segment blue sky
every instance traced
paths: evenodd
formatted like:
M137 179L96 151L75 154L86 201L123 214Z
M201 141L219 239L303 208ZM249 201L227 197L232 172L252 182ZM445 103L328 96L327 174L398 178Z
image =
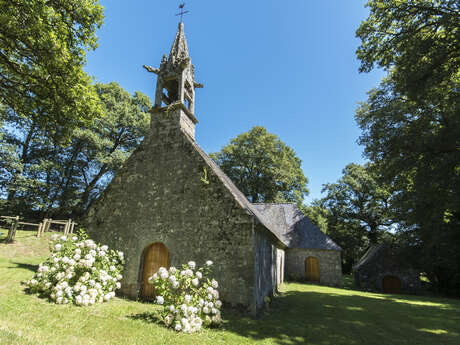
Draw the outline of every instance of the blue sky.
M188 0L185 7L191 12L184 16L185 30L197 81L206 86L197 90L195 113L198 120L196 140L207 153L218 151L233 138L256 125L264 126L296 151L302 162L302 167L309 180L310 195L305 202L321 197L322 184L335 181L340 178L342 169L350 162L363 163L362 148L356 144L360 131L354 121L354 113L359 101L366 101L366 92L378 84L383 75L380 70L366 75L358 72L359 63L354 54L360 42L355 36L355 31L368 12L362 0L345 1L341 0L283 0L220 1ZM105 23L98 33L99 48L88 54L86 71L99 82L115 81L130 92L142 91L153 99L156 76L143 70L142 64L158 67L163 53L168 53L177 29L178 19L175 15L179 2L175 0L150 0L113 1L99 0L105 9Z

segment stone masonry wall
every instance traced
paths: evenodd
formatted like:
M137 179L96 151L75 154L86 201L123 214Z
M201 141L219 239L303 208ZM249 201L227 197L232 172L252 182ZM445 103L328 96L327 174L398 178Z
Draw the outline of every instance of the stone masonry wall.
M288 279L297 280L305 280L305 259L310 256L314 257L318 259L320 275L320 284L336 286L342 286L341 251L310 249L303 249L293 248L286 250L286 275Z
M370 261L363 265L353 272L356 285L363 289L374 291L383 291L383 279L387 276L393 276L399 278L401 285L401 293L416 293L421 289L419 274L417 270L407 267L407 263L403 262L398 258L392 257L380 252L380 255L374 256L373 260Z
M235 304L254 305L254 266L253 217L237 203L229 190L225 187L192 145L192 138L188 137L180 127L181 117L185 115L181 109L175 109L168 112L154 110L152 114L151 131L142 144L128 160L98 200L91 206L85 222L89 234L97 241L108 244L111 248L124 251L126 261L122 283L122 293L133 298L138 297L142 278L141 268L143 251L150 243L159 242L165 244L169 251L170 265L177 266L194 259L200 265L207 260L214 261L215 278L219 281L222 300Z
M418 293L421 287L419 275L417 271L409 269L403 270L386 270L380 271L373 269L367 271L363 270L355 271L354 275L356 286L362 289L372 291L383 291L383 281L386 276L390 276L397 277L400 281L401 285L400 288L402 293Z

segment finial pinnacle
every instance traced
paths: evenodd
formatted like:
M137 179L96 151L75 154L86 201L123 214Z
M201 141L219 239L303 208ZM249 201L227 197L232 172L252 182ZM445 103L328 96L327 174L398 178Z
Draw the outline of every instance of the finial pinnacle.
M185 2L180 2L179 7L179 13L176 14L176 16L180 16L180 21L182 24L183 20L183 15L189 13L189 11L184 11L185 3Z

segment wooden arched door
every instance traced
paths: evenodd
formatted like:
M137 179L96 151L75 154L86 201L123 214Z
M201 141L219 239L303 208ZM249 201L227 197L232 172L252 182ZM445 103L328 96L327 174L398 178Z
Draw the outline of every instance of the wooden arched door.
M161 243L153 243L146 248L144 252L143 266L142 279L142 285L141 296L144 298L149 299L154 297L154 290L153 285L148 283L148 279L162 267L169 268L169 255L167 247Z
M399 278L395 276L385 276L382 283L383 291L386 293L390 293L395 294L400 293L401 289L401 282Z
M320 281L320 277L319 264L318 259L314 257L309 257L305 259L305 276L307 281L319 282Z

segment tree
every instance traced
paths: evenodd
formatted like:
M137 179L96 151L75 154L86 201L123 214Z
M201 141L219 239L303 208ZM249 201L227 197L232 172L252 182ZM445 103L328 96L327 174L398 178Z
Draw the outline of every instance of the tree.
M413 242L407 242L407 250L418 252L418 263L442 288L454 290L460 286L460 252L457 247L460 240L460 122L458 101L460 97L460 37L459 33L460 7L459 1L439 0L375 0L367 2L370 9L369 18L363 22L357 32L363 42L356 53L361 60L361 71L369 71L376 65L388 70L388 74L379 87L370 91L368 100L358 108L356 119L363 132L358 142L365 146L365 154L373 163L386 184L391 184L394 191L392 203L403 236Z
M395 91L403 93L415 100L423 100L428 95L431 99L434 95L440 102L447 99L448 103L458 98L458 91L460 59L460 28L458 24L460 20L460 3L456 0L369 0L366 6L371 10L368 19L362 22L356 33L362 42L357 51L357 55L361 62L360 72L370 72L376 65L389 71L395 83Z
M460 118L455 113L455 102L448 110L448 105L444 105L444 112L437 106L428 102L414 101L395 91L393 81L385 80L380 87L370 93L367 103L361 105L355 117L363 131L359 142L365 146L365 153L374 163L386 183L391 184L395 194L392 204L396 212L395 218L401 225L400 229L414 233L410 236L414 241L408 249L420 253L417 263L444 288L450 289L460 282L460 257L457 244L460 240L460 165Z
M75 131L75 138L72 146L80 151L81 160L83 164L80 166L81 178L80 182L82 186L75 212L80 215L84 211L91 201L98 197L100 193L106 186L116 172L139 145L149 129L151 101L145 94L137 91L132 96L115 82L108 84L96 84L96 90L104 106L105 117L97 120L93 126Z
M323 209L323 215L327 220L327 234L343 248L344 271L348 271L369 245L376 244L382 239L382 235L395 223L392 218L391 201L392 195L389 188L379 182L375 171L371 165L362 166L353 163L346 166L343 172L343 176L335 183L323 185L323 191L327 195L316 203Z
M95 49L97 45L95 30L101 26L103 19L103 10L97 0L0 0L0 74L0 102L7 106L19 116L31 121L40 128L53 132L56 138L68 138L72 130L82 125L86 125L96 117L101 116L101 108L90 78L83 70L86 49Z
M309 180L304 176L301 166L301 161L292 149L286 145L275 135L267 132L266 128L259 126L255 126L250 131L240 134L219 152L211 154L211 156L236 185L248 198L252 203L263 202L294 202L301 204L304 196L308 194L307 184Z
M15 214L28 214L32 211L38 212L40 216L55 214L77 216L81 215L92 200L97 197L126 159L138 145L147 131L150 118L148 112L151 105L149 98L140 92L135 92L133 97L116 83L96 84L95 89L104 109L104 116L95 120L92 124L74 130L69 143L63 143L48 136L48 132L39 128L32 120L20 117L14 112L9 111L3 116L5 123L0 132L5 139L0 145L0 156L4 158L0 164L1 191L8 201L8 210Z
M343 172L343 176L336 183L324 185L322 192L327 192L326 197L322 198L321 205L324 207L335 217L343 223L350 221L356 221L366 230L369 241L372 245L378 243L380 233L386 230L393 224L390 206L391 194L385 186L379 183L375 174L372 170L372 166L363 166L352 163L346 166Z

